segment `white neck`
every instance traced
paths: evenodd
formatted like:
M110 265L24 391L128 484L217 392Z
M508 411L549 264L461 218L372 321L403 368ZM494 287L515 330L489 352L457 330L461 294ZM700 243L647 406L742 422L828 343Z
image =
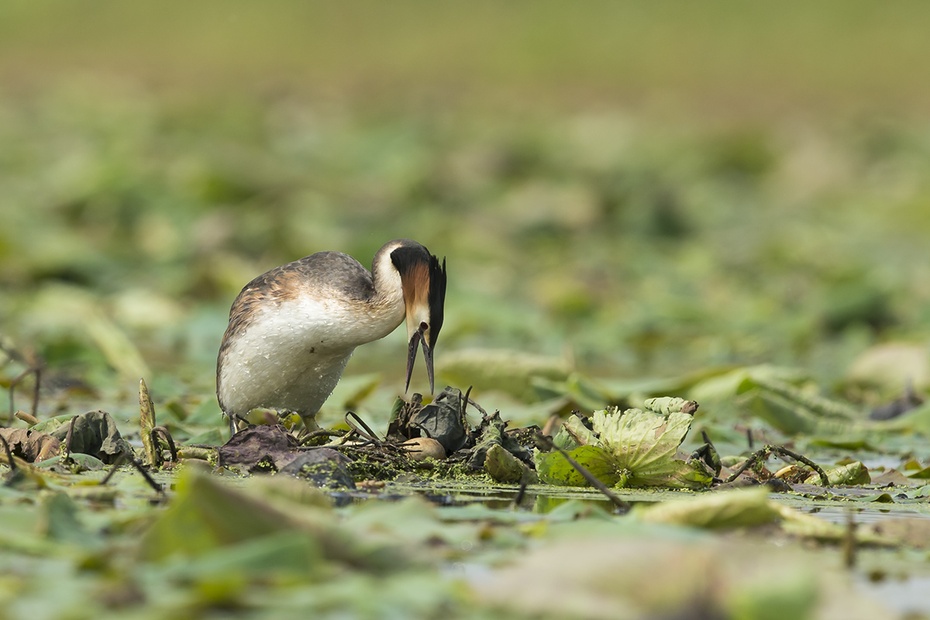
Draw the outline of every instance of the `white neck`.
M405 306L401 278L390 257L390 253L401 244L395 243L388 243L375 254L372 266L372 276L375 293L367 302L367 311L357 316L356 327L359 331L360 343L382 338L394 330L403 321L405 314Z

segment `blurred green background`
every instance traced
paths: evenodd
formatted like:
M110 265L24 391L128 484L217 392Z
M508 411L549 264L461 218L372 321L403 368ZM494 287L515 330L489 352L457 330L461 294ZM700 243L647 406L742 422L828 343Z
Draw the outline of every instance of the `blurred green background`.
M895 13L873 3L775 5L590 3L581 8L560 3L392 3L244 2L78 3L11 0L0 5L0 333L8 348L46 360L49 382L43 413L86 406L130 408L139 375L147 376L157 399L211 408L215 356L231 300L248 280L271 267L325 248L345 251L367 265L378 246L394 237L413 237L449 261L449 293L437 364L471 349L503 348L544 356L603 380L670 376L727 364L776 363L804 368L831 390L869 346L895 340L925 347L930 335L930 148L927 5L914 3ZM403 388L403 335L359 349L347 374L381 373L381 406ZM5 387L26 365L9 359L0 370ZM489 407L504 403L478 383L475 395ZM421 369L413 389L426 387Z

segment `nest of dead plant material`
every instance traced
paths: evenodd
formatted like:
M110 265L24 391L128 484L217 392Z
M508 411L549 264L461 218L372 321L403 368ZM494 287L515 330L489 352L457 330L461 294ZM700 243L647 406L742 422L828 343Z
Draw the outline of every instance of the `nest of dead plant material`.
M334 488L354 488L356 481L383 481L401 478L455 478L487 474L495 481L513 483L535 481L533 458L533 438L539 431L538 427L510 430L498 412L490 414L457 388L447 387L431 402L424 405L422 396L416 393L408 402L400 399L395 403L386 433L382 437L354 412L347 413L345 419L349 430L323 446L302 445L301 440L280 425L255 426L239 431L223 446L218 449L218 462L221 466L239 468L251 472L282 472L310 479L319 486ZM469 425L467 411L470 406L481 414L481 421L475 426ZM305 439L313 440L336 434L328 432L312 434Z

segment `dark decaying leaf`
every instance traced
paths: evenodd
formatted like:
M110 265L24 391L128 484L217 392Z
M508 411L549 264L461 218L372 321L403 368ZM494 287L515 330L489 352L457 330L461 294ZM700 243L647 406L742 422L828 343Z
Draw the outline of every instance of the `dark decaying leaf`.
M47 433L26 429L0 428L0 435L6 440L12 454L29 462L41 461L57 455L60 449L60 440Z
M296 439L281 426L259 425L241 431L232 436L226 444L218 448L219 465L226 467L245 467L249 472L275 471L306 479L321 487L340 488L354 488L354 482L347 468L349 461L348 457L330 448L319 448L301 449Z
M414 395L410 403L405 403L398 407L388 429L388 438L400 441L421 437L436 439L443 447L447 454L451 454L465 446L468 439L468 431L464 411L464 397L459 389L448 386L430 404L420 407L418 395Z
M122 438L114 420L107 411L97 410L78 415L74 420L70 443L70 452L75 453L88 454L95 457L108 464L113 463L123 454L132 455L132 449L129 443ZM63 443L67 438L70 424L63 424L49 433Z
M218 460L220 466L244 466L250 470L261 469L260 464L265 464L264 470L271 468L278 470L288 464L295 456L295 451L298 446L298 441L280 425L260 425L237 432L228 440L226 444L218 448Z

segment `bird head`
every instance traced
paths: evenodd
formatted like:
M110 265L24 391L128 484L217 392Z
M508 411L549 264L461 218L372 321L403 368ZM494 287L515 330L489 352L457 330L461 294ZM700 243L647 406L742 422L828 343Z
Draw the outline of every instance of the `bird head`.
M391 252L391 259L400 276L402 285L408 338L408 347L405 391L409 386L418 348L422 345L431 394L434 390L433 352L443 321L444 303L446 287L446 274L445 259L441 262L423 246L415 242L408 242Z

